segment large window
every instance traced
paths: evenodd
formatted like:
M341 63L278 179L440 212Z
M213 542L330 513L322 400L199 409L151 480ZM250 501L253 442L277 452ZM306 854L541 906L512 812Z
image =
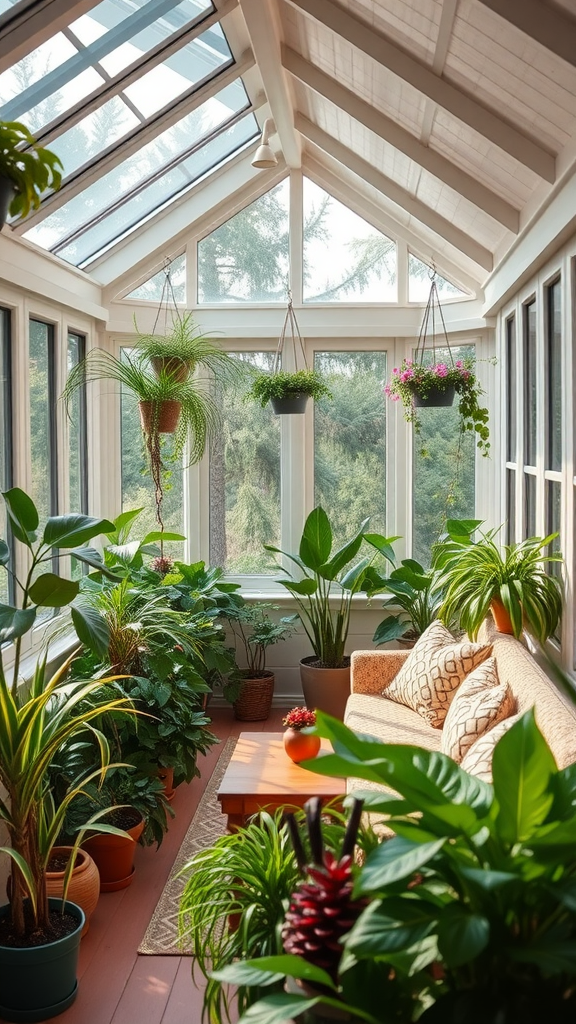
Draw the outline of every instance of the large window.
M507 469L506 474L506 525L505 529L506 543L513 543L516 538L516 484L517 462L517 365L516 342L516 321L514 316L507 318L505 343L506 349L506 388L505 392L506 452Z
M557 279L546 290L546 466L545 477L546 499L546 534L558 533L551 545L551 550L557 551L561 550L562 470L563 456L562 329L562 301L561 280ZM560 575L561 569L560 563L551 563L550 570Z
M74 393L69 409L69 433L68 437L69 473L69 506L71 511L88 513L88 455L86 405L86 392L83 388ZM67 365L68 372L84 358L86 349L86 340L84 336L72 332L68 332Z
M327 376L333 397L315 403L314 422L314 459L315 503L324 507L333 525L335 549L352 536L364 518L371 515L370 530L386 534L386 428L385 401L382 391L382 382L387 377L387 358L384 352L347 351L343 352L316 352L315 368Z
M263 549L263 543L280 545L280 418L274 416L269 405L263 409L255 402L245 402L238 386L230 385L221 392L223 429L215 438L210 449L210 528L209 559L211 564L224 566L230 573L267 574L273 572L270 556ZM275 354L251 352L237 355L258 370L271 370Z
M31 495L38 509L41 523L45 523L48 517L58 513L58 463L56 421L56 368L55 335L54 325L31 319L29 330L29 378L31 457L32 476L31 483Z
M11 360L10 311L0 307L0 490L5 491L12 485L12 451L11 366ZM3 570L0 574L0 603L6 603L11 599L9 577ZM0 538L10 541L7 534L7 519L3 500L0 504Z

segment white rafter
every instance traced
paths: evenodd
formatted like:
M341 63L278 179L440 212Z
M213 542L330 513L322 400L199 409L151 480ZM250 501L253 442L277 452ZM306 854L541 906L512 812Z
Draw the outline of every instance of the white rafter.
M554 182L556 174L556 157L543 147L538 142L455 86L439 77L428 67L395 45L382 33L365 23L331 0L287 0L295 7L315 20L320 22L434 102L549 182Z
M280 63L280 41L277 23L270 0L240 0L240 5L250 37L253 51L255 56L286 163L289 167L298 168L301 163L301 152L300 141L293 124L293 105L288 88L288 84Z
M517 234L519 225L519 211L484 185L446 158L423 144L412 134L347 88L288 47L282 47L282 62L284 67L301 82L336 105L375 134L424 168L513 232Z
M432 71L440 77L443 73L451 38L459 0L443 0L441 13L432 66ZM430 138L437 106L431 99L427 97L424 111L420 136L422 143L427 146Z
M422 223L441 235L449 242L472 259L486 270L491 270L493 265L493 256L490 251L402 187L306 118L302 114L297 114L295 120L296 129L308 140L376 188L380 192Z
M570 16L568 12L536 0L479 0L486 6L562 59L576 66L576 18ZM576 15L576 5L574 9Z

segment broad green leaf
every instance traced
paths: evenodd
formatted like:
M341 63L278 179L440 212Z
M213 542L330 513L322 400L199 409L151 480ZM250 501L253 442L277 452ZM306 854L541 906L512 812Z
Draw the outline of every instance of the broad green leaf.
M308 999L299 996L286 993L273 993L253 1004L239 1019L238 1024L279 1024L284 1021L290 1021L316 1006L320 1001L319 997Z
M470 519L460 520L449 519L446 523L446 532L451 539L461 543L471 543L471 536L479 526L481 526L483 521Z
M334 580L342 570L357 554L362 544L364 534L364 530L369 520L366 518L353 538L338 549L329 561L326 561L319 570L324 579Z
M368 893L378 891L397 881L407 878L434 857L448 840L444 837L425 844L416 844L397 836L384 842L369 854L362 871L358 878L356 888L359 893Z
M12 532L16 538L29 547L36 538L36 533L39 523L38 511L32 499L20 488L15 487L3 493L11 523Z
M108 568L103 561L100 552L93 548L89 547L82 547L70 550L70 555L100 572L109 579L114 580L119 579L119 576Z
M439 908L426 901L416 898L393 897L381 902L377 901L370 904L357 921L345 940L345 945L358 957L372 957L408 949L429 934L438 918Z
M29 592L30 599L37 605L45 607L61 608L70 603L78 594L80 585L78 581L72 581L58 576L52 573L46 573L39 576L32 585Z
M306 520L300 544L299 553L300 559L309 569L316 571L329 559L332 546L332 532L328 518L323 508L319 506L310 513Z
M276 956L269 956L246 961L240 961L226 966L213 974L216 978L235 984L263 984L261 978L265 975L269 976L265 984L280 977L289 976L335 989L335 985L329 974L321 968L314 965L293 954L281 954ZM260 976L257 982L253 980L256 976Z
M283 585L286 589L295 594L303 596L308 596L315 593L317 589L317 584L315 580L309 578L299 581L294 581L282 580L276 581Z
M469 962L479 955L487 946L490 936L490 923L484 916L470 912L458 903L451 903L445 908L440 917L437 930L439 950L449 967L453 968Z
M0 643L10 642L15 639L22 636L30 630L34 623L36 615L36 608L30 608L23 610L7 605L0 605Z
M107 653L110 639L110 633L108 624L105 618L92 606L84 603L79 603L71 605L71 616L77 634L80 641L100 658L104 658Z
M556 766L552 753L535 723L534 712L531 708L502 738L496 745L493 758L493 783L495 796L499 807L497 818L498 830L504 841L512 844L529 839L537 827L543 823L553 802L553 793L549 778L556 772Z
M106 550L107 556L112 556L116 559L127 565L131 563L134 558L140 551L140 544L137 540L120 545L109 545Z
M459 871L465 878L484 891L489 892L499 889L503 886L518 883L522 884L522 880L518 875L508 872L487 869L471 868L460 866Z
M163 541L176 541L178 542L187 540L185 536L181 534L173 532L151 531L141 541L141 545L156 543L160 543Z
M4 566L8 564L10 557L10 550L7 543L4 540L0 539L0 565Z
M85 544L100 534L104 534L113 529L113 523L105 519L99 519L80 514L69 514L64 516L50 517L47 521L43 535L43 542L50 547L61 548L73 548Z
M393 565L395 564L395 555L392 544L401 537L397 536L386 538L381 535L373 533L364 533L364 539L380 553L385 558Z
M401 620L399 616L389 616L381 622L374 633L373 642L378 645L393 641L403 636L410 629L410 623L406 620Z

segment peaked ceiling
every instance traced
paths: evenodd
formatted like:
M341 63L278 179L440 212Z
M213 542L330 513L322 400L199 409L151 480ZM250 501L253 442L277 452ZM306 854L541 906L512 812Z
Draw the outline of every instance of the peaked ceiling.
M45 108L36 135L58 152L58 139L71 156L63 190L45 200L39 212L12 228L93 272L104 284L120 276L133 264L159 252L198 221L212 222L276 181L287 168L301 168L381 228L385 224L426 255L436 253L481 283L576 166L576 6L573 0L227 0L105 0L98 5L90 0L0 0L0 99L0 117L11 118ZM278 134L271 139L281 161L275 171L255 171L251 166L258 128L267 116L273 116ZM78 153L78 131L101 114L108 103L105 140ZM58 33L70 50L59 70L40 65L48 43ZM96 79L50 110L51 87L73 85L90 71ZM83 39L81 26L97 9L102 28ZM15 87L14 66L24 68L29 61L20 92ZM3 94L3 82L10 85L8 100ZM40 63L30 78L30 62Z

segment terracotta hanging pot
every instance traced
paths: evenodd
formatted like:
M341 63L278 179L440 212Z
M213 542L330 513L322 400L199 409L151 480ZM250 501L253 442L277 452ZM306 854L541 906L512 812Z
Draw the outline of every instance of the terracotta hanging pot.
M192 368L191 363L177 356L155 356L151 358L151 365L156 375L160 377L161 373L169 374L173 380L179 383L184 383L187 379Z
M414 393L413 398L414 406L419 407L449 407L453 405L455 394L455 387L451 386L447 388L431 387L425 395Z
M287 728L283 734L283 742L284 748L289 758L296 763L313 758L318 754L321 746L321 741L319 736L314 734L308 734L299 729Z
M181 411L181 405L179 401L167 399L161 402L149 401L140 401L139 406L142 431L149 436L154 430L158 433L174 433L177 428Z
M137 842L144 829L144 821L137 811L131 809L135 819L140 818L133 826L126 827L122 825L127 833L127 837L111 834L101 833L91 836L83 842L83 846L94 860L99 870L101 882L100 887L101 892L116 891L129 886L133 879L134 869L134 858Z
M508 612L499 598L494 598L490 606L496 628L499 632L506 634L513 635L514 631L509 613Z
M67 893L67 899L79 906L84 912L86 920L81 933L83 937L88 930L91 916L95 909L98 902L100 891L100 878L97 866L86 850L78 849L76 856L75 864L70 880ZM48 897L61 897L63 893L64 877L72 850L72 846L58 846L53 848L46 875L46 888Z

